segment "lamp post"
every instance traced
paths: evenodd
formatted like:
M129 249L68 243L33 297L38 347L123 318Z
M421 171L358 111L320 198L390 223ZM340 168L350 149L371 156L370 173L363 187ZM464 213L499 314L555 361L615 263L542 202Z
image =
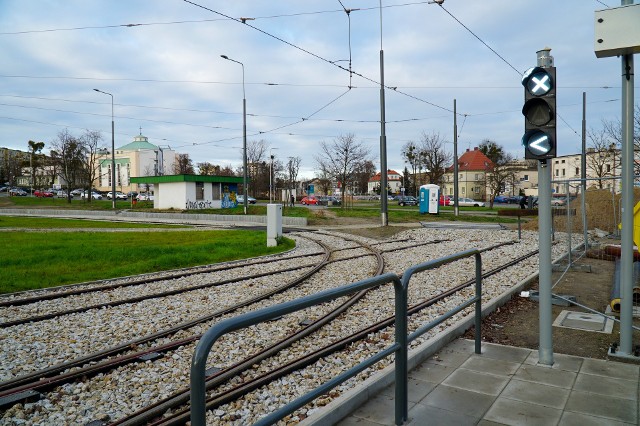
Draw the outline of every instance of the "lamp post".
M226 55L219 55L224 59L240 64L242 67L243 100L243 188L244 214L247 214L248 199L247 182L247 148L246 125L246 104L245 81L244 64L241 62L230 58Z
M115 170L115 154L114 131L114 104L113 95L110 93L102 91L98 89L93 89L94 91L108 95L111 97L111 114L112 118L111 123L112 138L111 165L111 170L112 208L115 209L116 207L116 185L115 181L116 177Z

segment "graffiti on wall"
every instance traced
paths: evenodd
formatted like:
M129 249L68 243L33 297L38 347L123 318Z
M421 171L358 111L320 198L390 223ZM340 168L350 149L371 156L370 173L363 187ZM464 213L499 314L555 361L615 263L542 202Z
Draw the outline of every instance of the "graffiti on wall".
M208 200L198 201L193 201L187 200L185 206L186 210L206 209L211 208L213 207L212 202Z

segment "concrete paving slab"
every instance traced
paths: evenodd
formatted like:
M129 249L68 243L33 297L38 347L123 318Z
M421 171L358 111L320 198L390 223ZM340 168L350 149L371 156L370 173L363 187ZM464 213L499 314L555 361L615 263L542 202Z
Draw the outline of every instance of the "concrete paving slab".
M570 389L574 383L577 373L555 369L549 367L536 365L522 365L513 377L516 379L566 388Z
M504 398L499 398L492 406L483 418L503 425L524 426L545 426L557 424L562 415L562 410Z
M509 378L504 376L500 376L459 368L442 382L443 385L449 386L495 396L499 395L509 381Z
M617 362L608 362L604 360L591 359L587 358L584 362L580 371L581 373L604 376L623 379L633 380L637 381L640 377L640 366L636 365Z
M436 384L441 382L455 370L455 368L449 366L437 364L429 362L425 362L413 370L409 372L409 377L425 381L431 382Z
M577 373L581 369L584 359L579 357L569 355L559 354L554 354L553 359L554 363L551 368L557 370L563 370ZM525 364L530 365L539 365L539 351L532 351L524 362Z
M638 381L627 380L603 376L584 374L579 374L573 388L574 390L588 392L636 401L638 398Z
M635 423L628 423L610 419L577 413L565 411L557 426L628 426L635 425Z
M476 417L471 417L457 412L445 410L434 406L420 404L416 404L408 413L408 420L406 424L408 426L441 425L472 426L476 425L480 419Z
M558 387L517 380L510 381L501 394L500 397L549 407L559 409L563 409L570 394L570 390Z
M429 394L421 403L427 405L462 414L466 416L479 418L488 410L495 400L495 396L470 391L444 385L440 385Z
M487 358L482 355L474 354L459 367L465 369L502 376L511 376L517 371L521 364L519 363L495 359Z
M593 393L577 391L572 391L565 407L565 411L575 412L635 424L637 423L637 402L626 399L619 398Z

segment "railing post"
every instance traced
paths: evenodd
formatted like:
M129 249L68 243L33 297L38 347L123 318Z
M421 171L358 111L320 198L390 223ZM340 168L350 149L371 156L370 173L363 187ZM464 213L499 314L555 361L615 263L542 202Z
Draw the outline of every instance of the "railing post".
M395 356L395 381L396 385L395 392L395 421L396 425L401 425L408 419L408 355L407 332L407 307L408 299L407 295L408 289L408 282L398 280L394 280L395 296L395 338L399 348Z
M477 299L475 305L475 354L481 354L481 336L482 314L482 301L481 303L482 295L482 262L480 253L476 253L475 258L476 286L475 284L476 297Z

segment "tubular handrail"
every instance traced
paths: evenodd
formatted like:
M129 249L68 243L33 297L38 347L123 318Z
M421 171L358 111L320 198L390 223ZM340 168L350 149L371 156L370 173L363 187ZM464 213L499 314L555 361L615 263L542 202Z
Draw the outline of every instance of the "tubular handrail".
M438 259L413 266L406 270L401 277L394 273L388 273L272 306L224 320L213 326L204 333L195 349L191 366L191 421L194 426L204 426L206 419L206 383L205 372L207 358L214 344L222 335L310 307L361 291L390 283L394 283L395 297L395 341L392 345L302 396L259 420L255 425L271 425L340 384L390 355L395 354L396 404L395 420L398 425L402 424L408 417L407 383L408 343L472 304L476 303L475 322L476 327L475 344L475 352L480 354L481 287L482 271L480 251L475 248ZM452 310L446 313L407 336L407 312L408 288L411 277L417 273L470 256L476 256L476 295Z

